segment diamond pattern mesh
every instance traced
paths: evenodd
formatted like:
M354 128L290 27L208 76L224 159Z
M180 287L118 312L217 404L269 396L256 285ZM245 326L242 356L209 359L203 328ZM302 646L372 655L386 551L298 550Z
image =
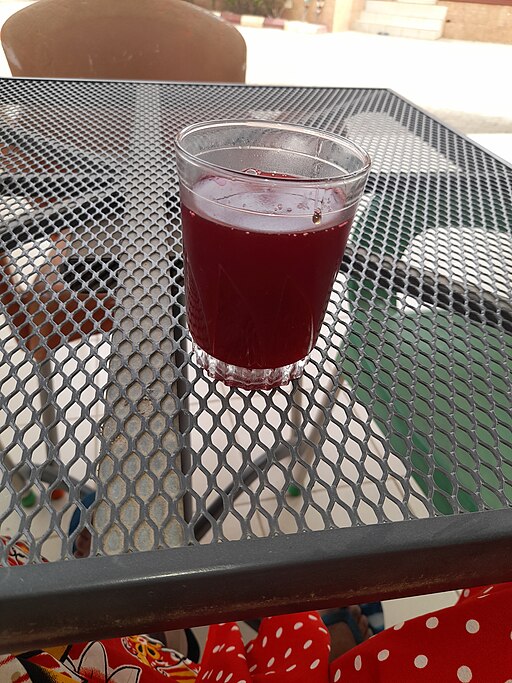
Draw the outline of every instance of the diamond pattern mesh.
M210 85L20 81L3 81L0 99L1 218L0 345L0 533L28 542L30 559L39 563L51 548L54 559L71 558L77 540L91 537L91 554L106 554L379 523L511 506L512 495L511 371L512 367L512 170L387 90L254 87ZM226 118L255 118L295 122L344 134L368 149L374 163L316 349L301 381L270 392L244 392L209 381L192 361L184 310L179 210L172 138L181 127L196 121Z

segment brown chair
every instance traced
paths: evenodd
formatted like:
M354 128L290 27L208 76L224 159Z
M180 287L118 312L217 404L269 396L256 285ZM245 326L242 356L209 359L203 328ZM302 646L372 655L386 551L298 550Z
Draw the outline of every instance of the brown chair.
M4 24L1 31L1 41L13 76L36 77L223 82L245 82L246 47L242 36L234 27L197 6L181 0L40 0L32 5L12 15Z
M109 79L196 81L201 82L245 82L246 47L243 38L234 27L202 9L181 0L41 0L11 16L1 28L1 41L13 76ZM114 304L113 298L103 295L77 294L82 304L77 307L77 297L68 288L58 269L67 258L66 229L61 232L48 235L52 245L46 255L47 265L38 272L31 293L19 291L17 299L12 289L18 289L15 276L16 268L9 253L0 251L0 299L9 314L12 328L21 344L38 364L51 394L51 366L47 350L55 350L65 343L113 328L109 311ZM6 169L16 172L30 168L30 161L23 162L23 150L2 149L0 155ZM43 414L53 452L57 449L54 412L51 407L53 398L48 394L49 408ZM21 486L19 472L13 471L17 489ZM35 207L41 204L40 197L31 198ZM32 494L24 497L27 505L33 501ZM4 451L4 462L9 462L9 453ZM84 308L91 314L84 319ZM46 480L53 481L51 471ZM16 157L18 161L15 165L11 157Z

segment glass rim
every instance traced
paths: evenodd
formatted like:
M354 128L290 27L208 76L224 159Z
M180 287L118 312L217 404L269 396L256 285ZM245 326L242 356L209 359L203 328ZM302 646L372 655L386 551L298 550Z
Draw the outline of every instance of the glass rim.
M340 135L319 129L292 123L268 121L253 119L228 119L224 120L213 120L191 124L182 129L175 137L175 145L178 152L190 162L199 163L215 172L228 172L236 176L268 183L297 183L310 185L340 182L359 178L367 174L371 166L371 159L368 153L360 146L347 138ZM354 154L360 158L363 165L359 170L341 174L316 178L298 177L273 177L253 175L241 171L200 159L186 150L182 143L189 134L209 128L226 128L234 125L261 128L274 128L309 134L322 137L350 149Z

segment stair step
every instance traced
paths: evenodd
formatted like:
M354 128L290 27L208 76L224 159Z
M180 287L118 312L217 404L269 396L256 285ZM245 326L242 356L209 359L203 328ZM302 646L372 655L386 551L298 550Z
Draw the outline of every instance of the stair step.
M394 0L398 3L402 4L406 4L429 5L436 5L437 0Z
M444 19L430 19L418 17L384 15L379 13L375 13L364 10L360 17L360 21L367 24L376 24L380 26L415 29L420 30L443 30Z
M392 36L418 39L435 40L441 38L443 30L442 24L438 29L415 28L390 25L383 23L373 23L360 20L355 23L354 29L361 32L377 34L383 34Z
M428 19L436 19L445 20L448 7L439 5L428 5L416 4L409 2L398 2L394 0L366 0L365 10L373 14L382 14L383 16L418 17Z

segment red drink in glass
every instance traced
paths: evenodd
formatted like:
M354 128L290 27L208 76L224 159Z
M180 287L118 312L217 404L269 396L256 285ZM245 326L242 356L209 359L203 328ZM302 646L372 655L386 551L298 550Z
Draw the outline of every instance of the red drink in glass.
M340 265L352 220L370 168L369 155L350 141L332 134L283 123L236 121L198 124L188 127L177 136L176 145L182 214L187 316L197 362L211 377L244 389L268 389L283 385L301 376L306 361L318 337L332 286Z
M343 193L334 189L324 199L331 209L331 220L325 225L320 215L313 220L313 209L305 199L286 193L286 188L276 190L270 187L264 198L249 184L244 184L244 193L240 194L239 182L209 176L201 180L182 200L183 239L185 256L186 300L189 328L196 344L208 354L226 363L252 369L276 368L294 363L306 357L311 351L319 333L335 276L339 268L347 240L355 206L345 210ZM259 213L263 201L282 208L279 216L268 217ZM236 196L235 208L217 204L219 197ZM243 205L246 210L242 215L236 207ZM215 217L208 216L213 203Z

